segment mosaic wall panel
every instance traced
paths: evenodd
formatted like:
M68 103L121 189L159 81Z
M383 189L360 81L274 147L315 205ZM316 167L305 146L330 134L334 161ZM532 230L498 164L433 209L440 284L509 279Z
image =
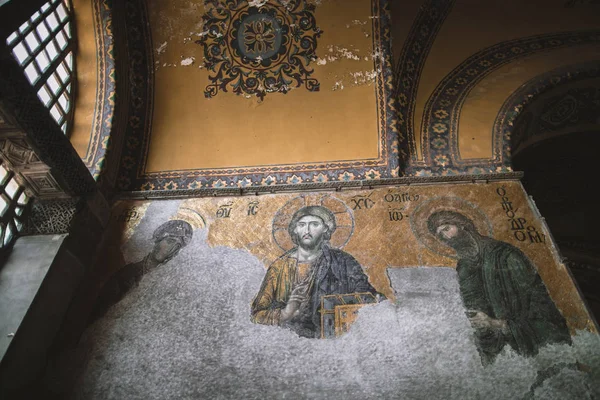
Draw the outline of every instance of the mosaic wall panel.
M101 275L89 295L98 297L91 322L80 345L78 392L82 398L130 397L132 393L175 396L242 398L286 397L327 398L367 397L452 398L543 398L549 392L589 396L600 366L594 356L600 349L600 340L565 266L560 263L549 233L517 180L477 184L416 185L352 191L175 200L120 201L114 206L109 228L113 233ZM504 381L500 396L497 390L500 375Z

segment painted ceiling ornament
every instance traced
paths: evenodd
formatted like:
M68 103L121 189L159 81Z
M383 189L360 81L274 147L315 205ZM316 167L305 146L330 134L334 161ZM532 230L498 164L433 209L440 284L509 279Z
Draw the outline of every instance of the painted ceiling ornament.
M255 95L262 100L270 92L278 92L287 93L291 88L303 86L311 92L319 91L320 83L310 75L315 71L307 66L316 59L317 40L323 32L316 25L314 14L315 6L304 0L270 0L261 2L242 0L206 0L207 13L203 17L205 32L196 43L202 45L204 49L205 66L209 71L210 84L205 88L204 96L211 99L221 91L227 92L229 88L238 95Z
M561 96L558 100L554 99L551 101L551 105L546 107L541 116L541 119L545 122L553 126L558 126L563 124L572 119L576 120L578 107L580 109L580 102L570 93L564 96Z

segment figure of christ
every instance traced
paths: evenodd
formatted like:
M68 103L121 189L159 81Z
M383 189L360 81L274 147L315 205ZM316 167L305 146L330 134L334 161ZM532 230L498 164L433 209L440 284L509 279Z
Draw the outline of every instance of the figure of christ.
M359 263L349 254L341 250L330 247L329 241L336 228L335 215L328 209L322 206L307 206L300 209L294 214L288 227L288 232L296 247L287 252L269 266L261 287L251 306L251 320L256 323L282 326L290 329L302 337L315 338L320 337L321 327L320 308L322 295L368 292L379 295L369 282L367 277Z

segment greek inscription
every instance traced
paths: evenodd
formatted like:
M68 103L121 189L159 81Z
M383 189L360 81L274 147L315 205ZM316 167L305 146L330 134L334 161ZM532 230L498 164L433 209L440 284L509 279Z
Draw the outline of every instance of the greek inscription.
M420 195L418 194L404 193L392 192L388 192L384 197L384 201L390 203L394 202L398 203L409 202L414 202L419 201Z
M121 212L120 214L116 216L116 220L120 222L128 222L135 221L140 218L140 215L137 210L136 207L129 207Z
M230 204L226 204L220 205L216 213L216 217L219 218L230 218L231 211L233 204L234 203L228 203Z
M545 243L545 235L537 231L535 227L531 226L530 225L527 229L528 235L529 238L532 243Z
M524 232L522 231L515 231L514 234L514 236L517 240L522 242L526 240L527 238Z
M525 230L527 221L525 218L514 218L514 217L510 219L511 230L516 231Z
M350 199L352 208L354 210L370 209L375 205L375 201L374 201L370 198L373 193L372 191L368 196L366 195L357 195L353 197Z
M391 221L398 222L403 220L404 219L403 208L391 208L391 206L388 210L389 220Z
M247 213L248 216L253 216L257 215L258 211L259 201L254 201L249 203Z
M517 241L524 242L528 240L532 243L545 243L545 235L537 231L537 229L533 226L529 225L526 219L522 217L518 217L517 214L518 208L514 208L513 204L507 195L506 189L502 186L496 189L497 194L502 198L500 203L505 214L508 218L509 224L514 237Z

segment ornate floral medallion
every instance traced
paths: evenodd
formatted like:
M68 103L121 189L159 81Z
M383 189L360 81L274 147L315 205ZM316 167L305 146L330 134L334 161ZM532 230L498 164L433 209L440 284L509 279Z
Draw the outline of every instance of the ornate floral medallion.
M209 79L211 83L206 88L204 93L207 98L213 97L221 91L227 92L229 87L236 94L255 95L263 100L268 92L278 92L287 93L291 88L303 86L310 91L318 91L320 86L318 81L310 75L315 71L307 66L316 59L317 40L323 32L317 27L313 12L315 7L304 0L271 0L260 6L252 6L245 0L207 0L207 14L203 18L205 31L201 39L195 42L204 47L205 66L210 72Z

